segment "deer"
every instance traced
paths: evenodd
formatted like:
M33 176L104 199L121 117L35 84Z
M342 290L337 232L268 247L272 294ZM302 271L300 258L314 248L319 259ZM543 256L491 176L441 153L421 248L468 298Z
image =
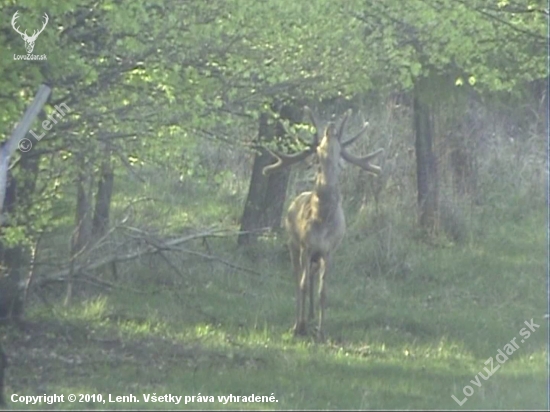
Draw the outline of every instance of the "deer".
M307 105L304 110L313 124L315 131L312 142L303 151L293 154L285 154L266 148L267 152L277 161L263 168L263 175L268 175L302 161L315 153L317 160L318 168L313 189L300 194L290 203L285 220L285 228L288 235L288 248L296 282L296 318L293 330L294 337L307 334L305 313L306 309L306 298L309 294L309 309L308 322L315 318L314 292L316 280L319 280L318 301L319 318L317 328L317 339L323 339L323 323L325 315L326 295L326 276L332 260L333 254L340 244L346 231L346 225L339 182L340 158L374 175L380 175L381 168L369 162L383 152L382 148L362 157L357 157L349 153L346 148L358 139L365 131L368 125L368 121L355 136L344 142L342 136L347 122L351 114L351 108L344 114L337 128L335 122L328 122L323 135L316 116Z

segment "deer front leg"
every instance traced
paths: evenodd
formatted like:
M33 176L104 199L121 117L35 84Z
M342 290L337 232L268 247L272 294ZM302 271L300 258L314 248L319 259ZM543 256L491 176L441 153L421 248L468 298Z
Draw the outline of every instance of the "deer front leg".
M323 331L323 324L324 314L326 299L326 291L325 278L330 261L329 256L327 256L320 260L319 267L319 322L317 331L318 339L322 340L324 336Z
M294 335L305 334L305 324L302 320L303 318L302 313L302 298L301 285L304 274L304 270L301 261L301 249L299 245L290 240L288 244L290 256L295 278L296 304L296 312L295 310L296 318L293 329Z

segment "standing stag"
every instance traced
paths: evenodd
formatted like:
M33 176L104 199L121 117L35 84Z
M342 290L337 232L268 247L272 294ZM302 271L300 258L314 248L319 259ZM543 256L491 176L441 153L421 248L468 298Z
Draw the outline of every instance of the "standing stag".
M370 160L382 153L384 149L379 149L372 153L363 157L355 157L344 149L362 135L368 124L367 122L357 135L342 143L343 130L351 113L351 109L346 112L337 128L335 123L330 122L325 129L324 135L320 134L319 122L309 107L304 108L316 130L313 141L306 150L292 155L277 153L267 149L270 154L276 158L277 162L264 168L262 172L266 175L299 162L313 154L317 155L319 168L313 190L302 193L291 203L286 218L285 224L289 237L288 245L292 264L296 278L296 322L293 329L295 335L306 334L305 303L308 289L310 302L309 309L309 320L314 319L314 290L316 277L319 276L319 319L317 332L319 338L323 339L323 323L326 294L325 277L332 258L332 254L339 245L344 235L346 227L339 184L339 157L377 176L381 171L380 167L370 164Z

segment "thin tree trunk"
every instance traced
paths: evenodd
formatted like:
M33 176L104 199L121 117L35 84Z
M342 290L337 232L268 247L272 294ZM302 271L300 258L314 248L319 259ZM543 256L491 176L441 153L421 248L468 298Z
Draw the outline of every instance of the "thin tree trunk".
M89 244L91 240L92 229L91 210L92 209L90 195L90 176L83 171L79 176L77 183L77 203L75 221L75 230L72 245L72 254L78 253L84 249Z
M111 157L110 148L106 146L104 158L102 162L94 212L92 234L97 239L105 234L109 226L109 220L111 201L114 179L114 175L111 162Z
M416 83L414 89L414 99L413 103L414 117L415 141L416 160L417 170L417 189L419 213L419 222L421 227L432 233L436 230L437 226L438 194L438 181L436 160L433 151L433 128L429 106L423 94L425 90L423 89L421 84Z
M92 238L92 206L91 197L92 175L90 168L84 156L80 156L78 167L78 178L76 182L77 188L77 200L75 222L75 229L71 238L71 260L67 286L66 297L64 303L66 307L70 304L73 292L73 283L74 275L73 268L78 255L79 255L90 245Z

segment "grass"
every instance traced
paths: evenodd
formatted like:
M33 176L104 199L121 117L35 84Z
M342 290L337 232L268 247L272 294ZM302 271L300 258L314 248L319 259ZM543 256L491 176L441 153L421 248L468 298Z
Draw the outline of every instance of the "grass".
M294 339L289 332L294 316L294 285L282 239L261 239L247 250L237 250L233 239L210 239L208 247L216 255L257 271L256 275L180 253L167 255L179 268L177 274L164 260L153 258L124 265L118 288L106 293L82 295L82 301L68 308L31 300L23 329L4 329L3 345L10 357L6 390L8 395L65 394L65 403L9 404L14 409L429 409L544 409L548 407L548 351L546 222L543 213L534 213L518 219L504 218L498 223L475 228L479 234L462 243L434 247L418 241L405 225L397 226L393 234L375 230L365 235L364 230L374 227L367 218L355 222L338 252L328 280L327 340L319 344L310 338ZM196 217L201 209L207 215L193 221L173 213L176 203L172 198L165 210L142 202L140 212L159 213L174 223L193 224L219 215L226 225L233 219L194 200L183 213ZM515 337L519 347L488 380L479 379L479 388L474 382L490 357L497 366L496 356ZM252 396L274 396L276 402L226 402L217 396ZM145 402L143 395L182 395L180 403ZM66 402L69 394L101 394L102 401ZM531 318L540 327L521 343L520 331ZM461 407L452 399L464 399L463 388L468 385L474 392ZM139 402L109 402L109 398L134 395ZM211 202L205 192L193 198ZM198 394L213 402L197 402ZM120 196L114 203L125 204ZM389 220L378 227L389 227Z

